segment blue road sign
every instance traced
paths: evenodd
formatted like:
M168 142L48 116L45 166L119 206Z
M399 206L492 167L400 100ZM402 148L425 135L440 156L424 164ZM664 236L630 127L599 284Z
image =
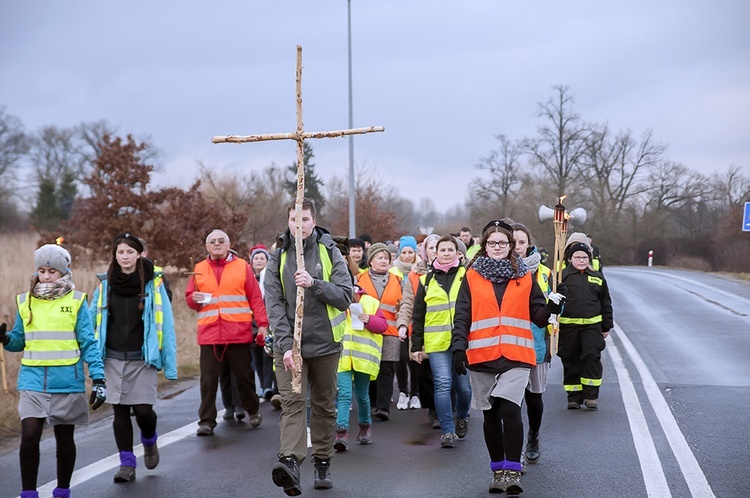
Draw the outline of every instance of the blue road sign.
M745 202L744 208L743 221L743 231L750 231L750 202Z

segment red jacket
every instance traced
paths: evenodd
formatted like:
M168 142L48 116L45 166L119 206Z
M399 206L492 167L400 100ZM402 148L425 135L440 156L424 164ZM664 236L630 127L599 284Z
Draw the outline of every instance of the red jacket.
M252 317L259 327L268 327L268 320L265 307L260 289L250 266L242 259L231 254L223 260L213 260L209 258L195 266L197 267L207 265L213 270L216 281L221 289L221 278L224 271L229 268L229 271L245 271L244 284L239 288L230 290L232 294L244 294L252 311ZM197 337L198 345L250 343L253 339L251 320L231 321L219 316L217 320L199 325ZM200 313L205 306L199 303L195 303L192 298L194 292L204 292L196 286L196 278L191 278L188 282L185 292L186 302L188 307ZM238 281L242 281L241 277Z

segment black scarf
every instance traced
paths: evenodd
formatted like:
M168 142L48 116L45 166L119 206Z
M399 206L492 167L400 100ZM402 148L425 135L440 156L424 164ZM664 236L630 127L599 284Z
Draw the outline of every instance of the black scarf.
M507 259L496 260L486 256L481 256L476 259L472 266L482 277L494 283L500 284L512 279L520 278L529 272L529 266L516 254L512 252L510 257L516 259L516 271L514 272L511 260Z
M145 287L146 282L152 280L154 275L154 265L150 260L143 258L139 258L135 271L128 274L123 273L118 263L113 265L112 273L109 278L109 284L112 292L123 297L129 297L139 295L143 292L142 288ZM142 265L143 269L143 286L142 286L140 274L139 275L138 265ZM145 296L141 296L142 301Z

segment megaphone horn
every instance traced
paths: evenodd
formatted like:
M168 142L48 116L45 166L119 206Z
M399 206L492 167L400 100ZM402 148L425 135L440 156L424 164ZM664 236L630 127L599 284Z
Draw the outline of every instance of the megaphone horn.
M554 219L554 210L542 204L539 209L538 214L538 218L540 223L544 223L546 221Z
M569 219L569 223L575 226L582 226L586 222L587 218L587 212L583 207L579 207L572 210L569 214L570 218Z

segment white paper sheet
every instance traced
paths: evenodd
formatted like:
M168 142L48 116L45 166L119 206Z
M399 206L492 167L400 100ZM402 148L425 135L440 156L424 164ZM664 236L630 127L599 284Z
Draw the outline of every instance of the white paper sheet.
M349 308L351 316L352 330L364 330L364 323L359 319L359 315L364 313L361 303L352 303Z

